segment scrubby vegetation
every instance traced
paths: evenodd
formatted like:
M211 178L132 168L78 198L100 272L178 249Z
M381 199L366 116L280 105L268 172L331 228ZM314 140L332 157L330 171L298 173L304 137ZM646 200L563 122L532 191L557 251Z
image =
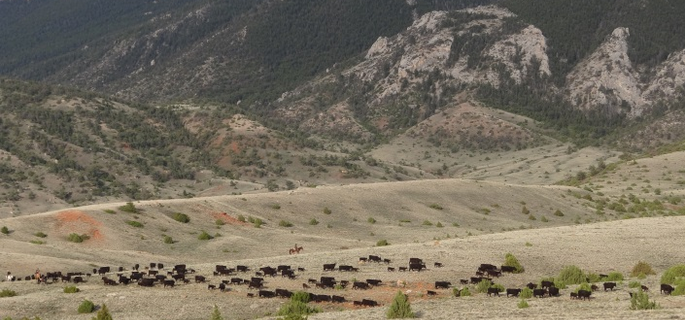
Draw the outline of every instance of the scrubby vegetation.
M76 293L80 291L80 289L75 286L68 286L63 289L64 294L65 293Z
M652 268L651 265L646 262L642 261L639 261L632 269L630 275L632 277L638 277L641 275L654 275L656 274Z
M659 309L660 305L653 301L650 301L647 294L641 290L637 290L639 291L633 293L630 300L631 304L630 309L633 310L642 310Z
M575 284L580 284L586 281L586 275L581 269L574 265L570 265L563 268L556 279L568 285Z
M415 315L411 308L410 304L406 295L402 292L398 291L393 300L391 305L386 314L388 319L413 318L415 317Z
M182 223L186 223L190 222L190 220L189 216L183 213L181 213L177 212L172 215L172 218L177 221Z
M79 314L80 313L90 313L94 311L95 309L95 304L91 301L86 299L79 305L77 310Z
M214 237L209 234L205 231L204 230L197 236L198 240L210 240L214 238Z
M685 265L680 264L682 265L677 265L670 268L665 271L662 276L660 280L660 283L665 284L674 284L677 278L680 278L685 277Z
M133 220L127 220L126 223L127 224L134 227L139 228L143 228L144 226L143 224L137 221Z
M68 235L67 240L71 242L80 243L86 240L90 239L90 237L88 235L84 234L80 235L75 233L72 233Z
M293 294L290 299L287 303L283 304L277 313L278 316L284 316L286 320L297 319L306 319L307 315L320 312L322 311L318 308L308 306L309 298L309 294L302 291L298 291Z
M515 269L514 273L522 273L525 271L524 267L520 264L518 260L513 254L509 253L508 252L505 256L505 261L503 265L506 266L514 267Z
M4 290L0 291L0 298L7 297L13 297L17 295L17 294L14 290L8 289L2 289Z
M139 212L138 210L132 202L128 202L124 205L119 207L118 209L121 211L130 213L134 213L134 214Z

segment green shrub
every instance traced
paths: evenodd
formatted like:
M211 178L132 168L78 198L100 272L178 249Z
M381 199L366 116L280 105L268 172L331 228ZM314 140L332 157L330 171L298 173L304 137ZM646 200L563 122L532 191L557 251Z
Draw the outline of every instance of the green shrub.
M470 291L468 287L464 287L460 292L460 297L464 297L471 296L471 295Z
M574 291L576 294L579 290L592 291L591 285L589 283L585 282L583 283L581 283Z
M144 226L143 224L137 221L133 220L126 220L125 222L129 225L138 228L143 228Z
M95 306L92 302L88 300L85 300L79 305L78 309L78 313L90 313L94 311L95 307Z
M560 289L566 289L567 287L566 283L558 279L554 281L554 286Z
M261 227L264 223L260 218L256 218L252 220L254 221L252 222L255 228L261 228Z
M213 311L210 317L210 320L223 320L223 317L222 317L220 312L217 306L218 305L214 305Z
M293 225L292 223L284 220L282 220L279 222L279 226L284 227L292 227Z
M80 289L75 286L68 286L63 289L64 294L65 293L76 293L80 291Z
M113 319L107 308L106 304L103 304L101 309L98 311L96 315L92 320L113 320Z
M111 209L105 209L104 212L110 214L116 214L116 211Z
M685 277L685 265L676 265L666 270L663 274L661 278L660 283L665 284L674 284L675 280L680 277Z
M382 240L377 241L376 246L388 246L389 244L387 240L384 239Z
M216 225L219 226L225 225L225 224L224 220L220 219L216 219L215 222Z
M271 208L275 210L281 209L281 208L280 204L273 204L272 203Z
M367 220L369 223L374 224L376 223L376 221L373 217L369 217Z
M624 277L622 273L618 272L610 272L605 279L602 280L607 281L620 281L624 280Z
M492 286L492 282L489 280L482 280L477 284L475 289L477 293L486 293L491 286Z
M30 243L38 245L41 245L46 243L45 241L37 240L31 240Z
M566 284L578 284L586 282L586 277L584 273L581 269L574 265L570 265L563 268L559 274L557 278L558 280L562 281Z
M79 235L75 233L72 233L68 235L67 240L71 242L80 243L90 238L89 236L85 234Z
M639 261L633 268L630 274L631 277L637 277L641 274L646 275L654 275L656 274L652 268L648 263L643 261Z
M391 305L386 314L388 319L409 318L414 318L415 316L414 312L412 312L410 304L406 295L402 292L398 291L393 300Z
M680 296L685 295L685 278L677 278L673 284L675 288L671 294L672 295L676 296Z
M422 225L427 226L431 226L433 225L432 222L431 222L428 220L424 220L422 223Z
M326 206L323 210L323 213L328 215L332 213L331 209L330 209L327 207Z
M4 225L1 229L0 227L0 232L6 235L10 234L9 233L9 229L5 226Z
M310 314L315 313L321 312L320 308L314 308L307 305L309 301L309 293L298 291L292 295L290 299L287 303L283 304L277 313L278 316L283 316L287 319L306 319L306 316Z
M118 209L121 211L131 213L138 213L138 210L133 203L129 202L128 202L124 205L119 207Z
M524 205L522 208L522 211L520 211L524 214L526 214L526 215L530 213L529 209Z
M440 228L445 227L439 222L437 222L436 225L436 227Z
M167 235L164 235L163 238L163 242L166 244L173 244L174 242L174 241L172 237Z
M529 306L529 305L526 300L522 298L517 305L518 308L528 308Z
M441 210L445 209L440 205L435 203L433 203L428 206L431 208L437 210Z
M593 283L599 282L603 280L602 279L599 275L600 274L592 273L587 273L586 276L586 282Z
M514 267L515 269L514 273L522 273L525 271L524 267L520 264L516 257L511 253L507 253L505 256L505 261L503 265L505 266Z
M237 218L238 220L238 221L242 222L246 222L246 220L245 215L244 217L241 213L240 216L239 214Z
M558 208L554 213L555 216L560 216L560 217L564 216L564 215Z
M529 299L533 297L533 290L527 287L524 287L519 295L522 299Z
M33 235L40 238L44 238L47 237L47 234L46 234L42 232L38 232Z
M641 283L637 281L630 281L629 284L629 288L641 288Z
M318 225L319 223L319 221L314 218L313 218L309 221L309 225Z
M649 301L648 294L640 290L632 294L631 300L631 304L630 309L633 310L641 310L660 309L660 305L653 301Z
M182 223L186 223L190 222L190 220L189 216L183 213L176 212L178 213L172 213L172 218L177 221Z
M213 239L213 237L205 231L202 231L198 236L198 240L209 240Z
M4 290L0 291L0 298L7 297L13 297L17 295L18 294L14 291L9 289L2 289Z

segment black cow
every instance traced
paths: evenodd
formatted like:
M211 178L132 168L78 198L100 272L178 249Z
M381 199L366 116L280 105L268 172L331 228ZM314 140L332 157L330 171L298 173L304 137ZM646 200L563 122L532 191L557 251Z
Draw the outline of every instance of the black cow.
M554 286L554 283L552 281L548 281L545 280L541 281L541 288L544 289Z
M97 270L97 274L99 275L103 275L110 272L110 267L101 267Z
M263 275L266 275L274 277L276 276L278 272L277 269L267 266L268 267L264 267L260 268L260 271L262 271Z
M645 292L648 292L649 290L650 289L646 286L645 285L641 285L641 290Z
M239 265L236 267L237 271L242 272L247 272L251 270L246 266L240 265Z
M276 267L279 272L282 272L284 270L290 270L292 269L290 265L280 265Z
M195 278L195 282L198 283L203 283L207 280L206 279L205 277L200 275L196 275Z
M612 290L616 287L616 283L614 282L606 282L603 284L604 290L605 291L609 290L614 291Z
M364 262L364 263L368 261L368 258L364 257L360 257L359 260L359 262Z
M552 286L553 287L549 287L549 291L548 292L550 297L554 296L555 297L559 296L560 294L559 288Z
M383 262L386 264L390 264L391 262L391 260L389 259L383 259Z
M593 284L591 286L591 291L597 291L599 287L597 285Z
M394 272L395 270L395 268L393 267L387 267L388 272Z
M506 296L509 297L510 295L516 297L518 297L522 290L523 289L513 288L510 288L506 289Z
M331 263L333 264L324 264L323 267L323 271L334 271L335 269L336 263Z
M222 282L222 283L219 284L219 289L222 293L223 292L227 290L226 284Z
M373 255L369 255L368 260L371 262L375 262L380 263L382 260L380 256Z
M344 303L346 301L344 297L335 295L332 295L331 297L331 301L335 303Z
M502 273L506 272L507 273L514 273L516 270L516 268L511 266L501 266L500 268Z
M488 288L487 293L488 296L493 295L500 296L499 294L501 291L501 289L496 287L490 287L492 288Z
M354 268L352 266L346 265L340 265L338 268L339 271L344 272L348 272L353 271Z
M239 278L231 278L230 281L231 284L235 284L239 285L244 283L243 279Z
M486 272L485 272L488 276L495 277L500 277L502 273L500 273L502 272L495 269L491 269L493 270L486 270Z
M275 292L267 290L259 290L258 293L258 297L268 298L272 298L276 296Z
M578 299L579 297L578 298L578 293L574 292L571 292L570 294L570 298L573 299Z
M461 284L465 285L469 283L469 280L467 279L460 279L460 284Z
M380 305L376 301L368 299L362 299L361 304L363 306L374 307Z
M382 282L381 280L377 279L366 279L366 282L370 285L375 286L379 286Z
M535 284L531 282L530 282L525 286L532 290L536 288L537 288L537 284Z
M317 296L316 294L313 300L316 302L330 302L331 300L331 296L329 295L322 294L318 294Z
M293 293L291 291L284 289L275 289L275 292L276 296L284 298L289 298L291 297Z
M579 290L577 293L579 299L586 300L584 299L590 300L590 297L592 293L591 291L583 290Z
M443 264L439 262L434 262L434 267L437 268L442 268L443 266Z
M416 271L420 272L421 270L425 268L425 264L420 264L414 263L409 265L409 271Z
M260 281L250 281L248 285L248 288L252 288L259 289L263 287L263 283Z
M148 278L142 278L137 282L139 286L149 287L153 287L156 279Z
M661 284L660 288L660 292L665 294L669 295L674 291L674 287L668 284Z
M451 287L451 282L445 281L436 281L435 284L435 289L445 289L449 288L450 285Z
M417 258L410 258L409 263L412 264L423 264L425 263L421 260L423 259Z
M478 269L479 270L483 271L490 270L496 270L497 268L497 267L491 264L481 264Z
M73 278L72 281L76 284L84 282L84 281L83 277L79 276L77 276Z
M173 280L163 280L163 287L168 287L166 286L173 287L174 287L175 283L175 281Z
M543 298L546 293L547 295L547 290L545 289L534 289L533 291L533 295L534 297Z
M363 289L361 290L369 289L370 287L368 283L364 282L357 282L356 280L353 284L352 289Z
M401 272L405 272L407 271L407 267L398 267L398 271Z

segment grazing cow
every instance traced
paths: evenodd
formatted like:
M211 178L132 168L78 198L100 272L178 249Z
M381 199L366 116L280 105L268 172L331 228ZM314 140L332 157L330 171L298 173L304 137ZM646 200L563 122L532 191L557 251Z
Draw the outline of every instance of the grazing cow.
M304 272L305 270L305 268L303 267L298 267L297 270L299 272Z
M163 280L163 287L168 287L166 286L173 287L174 287L175 283L175 281L173 280Z
M308 283L312 284L316 284L318 281L315 279L309 278L308 281Z
M590 297L592 293L591 291L584 290L580 290L577 292L578 298L578 299L585 300L585 299L590 300Z
M346 288L349 283L349 281L347 280L341 280L340 282L340 286L344 288Z
M427 295L430 296L436 296L437 294L437 292L429 290L427 290Z
M380 263L382 260L380 256L373 255L369 255L368 260L371 262L375 262Z
M248 272L250 269L246 266L240 265L239 264L236 268L238 272Z
M239 285L243 283L244 282L243 279L239 278L234 278L236 277L232 278L231 277L230 282L231 284L235 284Z
M356 280L353 284L352 289L363 289L361 290L369 289L370 287L368 283L364 282L357 282Z
M487 295L489 296L493 295L500 296L499 294L501 290L501 289L496 287L492 287L487 289Z
M222 282L222 283L219 284L219 287L218 287L221 292L225 292L227 289L226 284Z
M331 263L333 264L324 264L323 267L323 271L334 271L335 269L336 263Z
M407 271L407 267L398 267L398 271L401 272L405 272Z
M541 287L542 289L546 289L555 285L554 284L552 281L548 281L544 280L542 281L541 282Z
M616 283L614 282L606 282L603 284L604 290L605 291L609 290L608 289L612 291L616 287Z
M641 290L645 292L649 292L649 288L647 286L643 285L641 285Z
M597 291L599 287L597 285L593 284L591 286L591 291Z
M281 271L281 277L287 277L291 279L292 279L296 278L295 271L293 270L285 270Z
M494 270L486 270L486 274L489 276L494 277L500 277L501 275L501 271L496 270L492 269Z
M419 258L410 258L409 263L411 264L415 263L413 264L424 264L423 260Z
M275 289L275 293L277 297L288 298L290 298L291 297L293 293L291 291L284 289Z
M252 293L247 293L247 297L254 297L254 294Z
M185 274L181 273L182 274L172 274L171 276L174 280L178 281L180 280L184 280L185 278Z
M335 303L344 303L346 301L344 297L335 295L332 295L331 297L331 301Z
M469 283L469 280L467 279L460 279L460 284L465 285Z
M420 272L421 270L425 268L425 264L420 264L414 263L409 265L409 271L416 271Z
M315 295L313 300L316 302L329 302L331 301L331 297L330 295L320 294L319 295Z
M435 268L439 268L443 267L443 264L439 262L434 262L434 266Z
M79 276L77 276L73 278L72 281L76 284L84 282L84 281L83 277Z
M263 283L261 282L254 281L250 281L248 285L248 289L249 288L259 289L263 287Z
M366 279L366 282L370 285L375 286L379 286L382 282L381 280L377 279Z
M110 267L101 267L97 270L97 274L100 275L105 275L105 274L110 272Z
M178 273L185 273L186 267L186 265L184 264L177 264L179 265L175 265L173 269Z
M537 284L535 284L531 282L530 282L525 286L532 290L537 288Z
M132 269L136 271L139 269L139 264L135 264Z
M482 272L489 270L496 270L497 268L497 267L491 264L481 264L478 269L479 270L484 271Z
M358 261L361 263L366 263L368 260L368 258L364 257L360 257Z
M290 265L281 265L277 266L277 272L282 272L284 270L290 270L292 269Z
M122 275L123 276L119 276L118 282L121 284L128 285L131 281L132 279L126 277ZM140 279L135 279L138 280Z
M196 275L195 278L195 283L203 283L207 280L206 279L205 277L200 275Z
M375 307L379 305L376 301L368 299L362 299L361 304L362 306Z
M387 267L387 271L390 272L394 272L395 270L395 268L393 267Z
M543 298L546 293L547 295L547 290L545 289L534 289L533 291L533 295L534 297Z
M208 285L208 290L212 290L216 289L216 286L211 284Z
M278 272L277 269L267 266L268 267L264 267L260 268L260 270L266 277L266 275L274 277L276 276Z
M390 264L391 262L391 260L389 259L383 259L383 262L386 264Z
M516 268L511 266L503 266L505 265L501 266L501 272L512 273L514 273L516 270Z
M506 296L509 297L510 295L516 297L518 297L522 290L523 289L513 288L510 288L506 289Z
M353 267L348 265L340 265L338 268L339 271L344 272L348 272L353 271Z
M548 292L550 297L554 296L555 297L559 296L560 295L559 288L552 286L553 287L549 287L549 292Z
M259 290L258 293L258 297L268 298L272 298L276 296L275 292L267 290Z
M661 284L660 288L660 292L665 294L669 295L674 291L674 287L668 284Z
M448 289L450 285L451 287L451 282L445 281L436 281L435 284L435 289Z
M138 285L140 286L149 287L153 287L154 285L155 279L147 278L140 278L142 279L138 280Z
M570 294L570 298L573 299L578 299L579 297L578 298L578 293L574 292L571 292Z

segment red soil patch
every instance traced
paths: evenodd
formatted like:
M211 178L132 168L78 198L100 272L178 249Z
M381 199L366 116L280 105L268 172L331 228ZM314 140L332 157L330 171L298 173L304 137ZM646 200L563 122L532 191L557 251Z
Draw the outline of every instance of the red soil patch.
M55 224L55 229L65 233L75 233L88 235L93 240L102 240L104 237L99 228L102 227L102 223L81 211L73 210L59 212L55 216L56 221Z
M249 224L246 222L239 221L238 219L231 216L224 212L215 212L211 215L216 219L221 220L228 224L233 225L244 226Z

